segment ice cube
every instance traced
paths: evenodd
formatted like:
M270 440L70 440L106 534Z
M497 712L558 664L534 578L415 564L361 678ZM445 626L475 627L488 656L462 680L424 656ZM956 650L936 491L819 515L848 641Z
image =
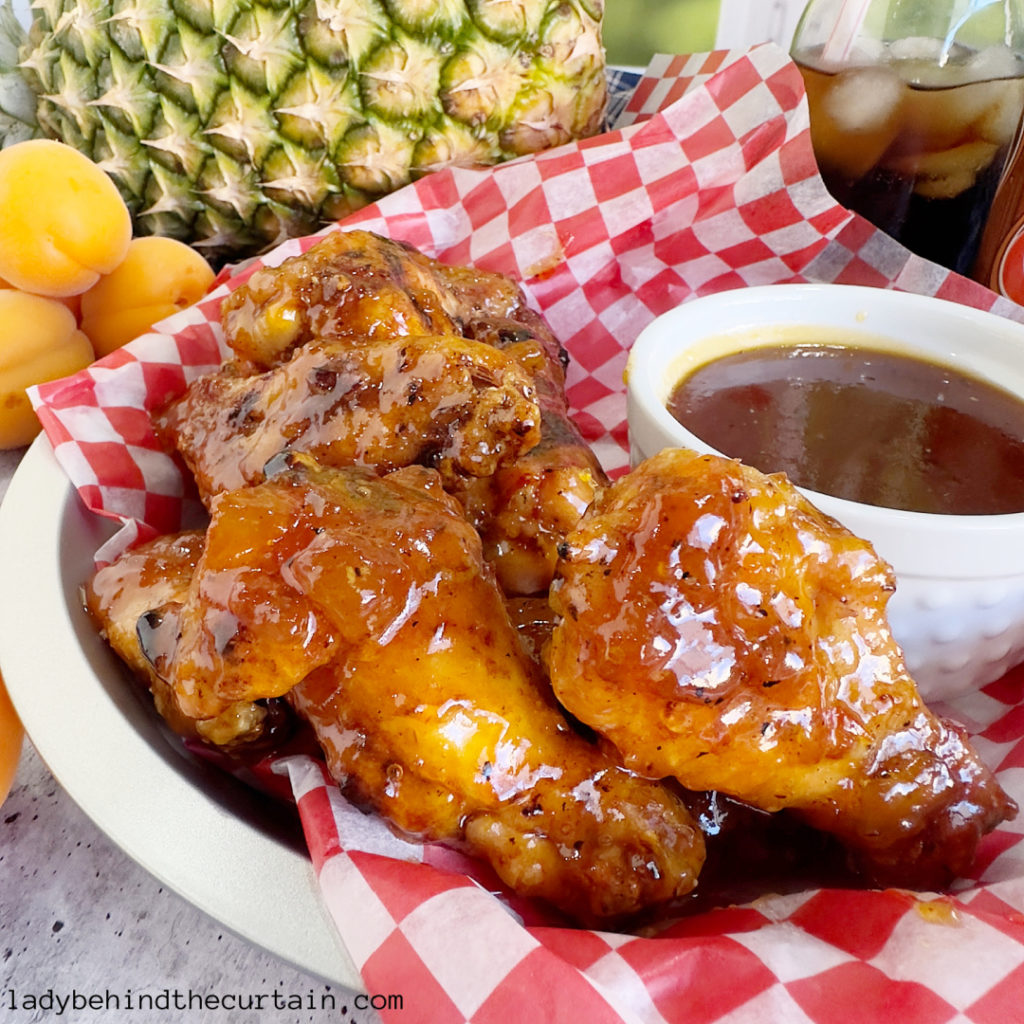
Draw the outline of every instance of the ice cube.
M885 43L869 37L859 37L853 42L849 52L838 56L834 59L828 59L828 54L820 47L802 48L791 50L791 55L798 64L816 69L826 74L837 74L854 68L881 65L887 63Z
M979 119L975 128L981 137L998 145L1004 145L1011 142L1019 124L1024 103L1024 80L1004 80L990 85L1001 87L998 97Z
M848 67L861 66L872 66L885 63L886 57L886 49L885 44L878 40L869 37L861 36L856 39L845 62Z
M973 185L979 173L988 167L998 150L996 144L980 141L974 141L940 152L934 152L904 157L891 163L890 168L900 174L915 179L914 192L927 198L940 199L953 198Z
M825 111L834 124L837 131L853 134L876 132L892 122L904 97L904 87L900 79L885 67L866 67L852 69L837 76L833 87L825 99Z
M891 64L908 84L931 88L947 88L979 79L969 63L976 52L958 44L947 44L937 39L915 38L894 41L889 47L889 59Z
M1017 102L1017 84L1003 80L992 82L976 82L943 89L909 89L904 111L906 148L930 151L943 151L976 138L979 134L993 142L1006 141L1001 137L992 138L978 127L983 119L993 114L992 133L999 130L999 118L994 116L998 107L1010 96L1012 102Z
M1018 55L1004 44L984 48L973 55L966 65L972 81L989 81L999 79L1024 77L1024 63Z
M995 45L976 51L956 44L946 52L925 56L915 47L902 47L903 40L890 46L891 63L908 83L929 88L948 88L969 83L1024 77L1024 61L1012 50L1004 45Z
M942 40L934 38L917 36L901 38L891 42L888 47L888 54L891 61L896 62L910 61L924 64L941 65L944 52L944 44Z
M901 108L905 90L900 80L886 68L873 67L847 70L836 76L819 75L808 81L812 139L816 156L823 169L853 180L861 177L875 165L896 138L901 124Z

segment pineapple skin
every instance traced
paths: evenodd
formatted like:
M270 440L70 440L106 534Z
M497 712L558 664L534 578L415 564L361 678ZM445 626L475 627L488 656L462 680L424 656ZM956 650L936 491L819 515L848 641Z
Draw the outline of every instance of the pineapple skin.
M432 171L448 166L490 165L600 132L606 104L605 56L600 32L604 0L66 0L34 0L28 38L19 50L19 67L37 98L36 116L43 133L80 149L112 176L132 213L136 233L171 236L194 245L214 264L259 253L285 239L309 233Z

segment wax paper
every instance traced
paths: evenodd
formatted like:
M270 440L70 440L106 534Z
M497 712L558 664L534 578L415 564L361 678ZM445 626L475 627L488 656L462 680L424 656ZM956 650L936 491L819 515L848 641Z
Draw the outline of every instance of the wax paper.
M404 993L402 1010L382 1010L384 1020L512 1024L537 1021L835 1024L897 1020L914 1024L999 1024L1020 1018L1024 1001L1024 823L1010 821L984 840L974 871L949 894L812 889L690 915L653 934L602 933L566 927L539 909L502 895L484 869L449 850L403 842L347 805L317 760L297 755L276 764L291 782L327 906L370 992ZM344 222L400 238L447 262L476 265L513 274L572 355L567 389L574 416L611 474L625 471L627 458L623 371L629 346L652 317L695 296L757 284L820 281L889 287L936 295L1024 320L1024 310L965 279L916 257L830 198L815 170L800 74L784 52L769 43L752 49L655 58L610 130L598 137L487 170L453 169L425 178ZM198 513L189 482L153 438L147 414L224 355L217 313L222 299L252 267L232 268L209 298L73 378L34 389L33 400L57 456L88 506L124 526L99 559L140 538L175 528ZM1018 802L1024 802L1024 672L1019 670L944 709L968 726L977 748ZM287 242L262 260L272 265L314 243L309 238Z

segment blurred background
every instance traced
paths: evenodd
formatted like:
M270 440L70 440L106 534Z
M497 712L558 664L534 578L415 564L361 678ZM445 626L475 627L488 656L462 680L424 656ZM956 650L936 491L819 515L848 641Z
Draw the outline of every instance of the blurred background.
M604 37L609 60L612 64L645 67L653 53L686 53L736 46L771 40L788 49L805 0L639 0L605 0Z
M788 50L798 18L807 0L605 0L604 35L609 61L614 64L645 68L653 53L687 53L773 40ZM27 23L30 0L12 0L15 12Z

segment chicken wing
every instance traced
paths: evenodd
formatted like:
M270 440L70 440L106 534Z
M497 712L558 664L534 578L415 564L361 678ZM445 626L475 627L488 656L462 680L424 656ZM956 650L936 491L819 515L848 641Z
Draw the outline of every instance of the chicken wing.
M312 724L333 775L356 802L376 810L404 834L461 845L490 863L504 882L523 895L544 898L581 921L608 921L677 899L692 890L703 859L703 838L681 800L660 784L630 774L571 728L521 645L472 528L434 471L411 466L381 478L363 467L328 471L296 457L291 466L261 485L222 494L213 503L208 539L181 616L181 637L168 678L182 707L199 718L236 701L285 693L299 714Z
M439 262L400 242L359 230L331 232L304 254L284 261L279 267L260 269L228 297L221 311L225 337L243 368L273 366L310 341L349 341L360 345L365 337L386 338L413 335L457 335L483 342L515 359L531 377L542 416L539 446L506 460L492 473L475 473L446 478L446 486L459 496L484 538L487 554L508 594L542 593L550 583L559 542L608 479L568 413L564 390L567 355L540 315L529 307L520 287L506 275ZM383 468L392 468L402 461L388 460Z
M175 733L185 737L194 737L226 750L264 739L276 718L265 705L244 701L226 703L215 716L199 721L184 712L165 676L177 644L181 613L206 540L203 531L189 531L157 538L125 553L112 563L97 570L84 588L86 609L113 650L149 688L156 709Z
M465 474L483 476L536 445L540 437L540 414L530 376L515 359L488 345L463 338L419 336L397 339L307 343L280 366L255 376L244 375L234 363L194 381L185 393L155 418L158 433L183 456L206 503L215 494L262 480L265 463L286 449L310 454L326 465L367 464L384 471L415 463L432 464L448 483Z
M364 231L332 231L305 253L285 260L280 266L260 268L224 300L221 313L226 343L248 370L265 370L288 358L293 350L311 341L355 337L387 338L414 335L458 334L454 319L454 301L433 272L432 261L410 246Z
M457 478L449 489L460 499L482 539L486 556L493 566L500 584L507 594L518 596L546 593L554 574L559 547L607 482L607 477L593 453L573 427L567 427L568 413L563 419L542 415L541 442L528 452L504 463L490 476Z
M462 326L465 334L509 353L529 369L535 384L542 417L539 445L501 466L493 475L455 480L453 487L483 539L485 551L506 594L518 596L545 593L552 581L559 545L609 479L570 415L565 392L567 354L541 317L522 303L514 306L505 296L497 303L488 301L489 282L468 268L444 267L440 273L471 312Z
M551 599L559 618L549 647L552 685L567 709L618 746L626 765L648 777L675 776L688 790L717 790L769 812L791 807L807 822L840 838L868 878L880 883L930 887L943 885L970 866L979 838L1017 810L958 728L934 715L922 702L889 630L884 608L895 581L869 545L817 511L781 476L768 477L733 461L671 449L647 461L606 490L568 539Z
M465 266L452 266L429 257L405 243L362 230L330 231L305 253L284 260L279 266L259 268L224 300L221 312L225 341L245 371L267 369L287 359L295 349L312 341L435 335L454 335L475 338L500 348L528 339L539 339L545 358L564 370L566 354L541 317L529 307L519 286L507 275ZM561 387L560 370L547 375Z

